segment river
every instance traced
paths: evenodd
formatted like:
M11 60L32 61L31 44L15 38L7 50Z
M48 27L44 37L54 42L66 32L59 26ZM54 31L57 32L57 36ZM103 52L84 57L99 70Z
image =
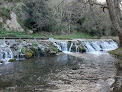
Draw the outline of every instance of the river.
M11 63L5 64L1 64L0 67L0 92L111 92L113 89L116 82L117 71L115 63L116 63L117 59L110 55L111 54L101 52L103 53L84 53L86 54L75 53L61 54L56 56L50 57L45 57L33 58L22 61L16 61Z

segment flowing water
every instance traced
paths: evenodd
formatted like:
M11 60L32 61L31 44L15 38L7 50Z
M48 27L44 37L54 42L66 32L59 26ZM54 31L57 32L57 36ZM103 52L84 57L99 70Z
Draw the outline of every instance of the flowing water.
M83 42L84 46L85 47L87 52L95 52L98 51L96 52L103 51L107 51L117 49L118 47L117 43L111 40L112 41L93 41L87 42Z
M110 92L112 89L112 85L115 81L114 77L115 78L117 71L114 64L116 59L114 58L110 55L106 53L101 54L97 55L91 54L80 54L76 53L78 54L70 54L72 55L63 54L58 56L50 57L45 57L35 58L23 61L18 61L7 64L8 65L4 64L0 65L0 92Z
M117 48L119 46L113 41L87 41L81 42L85 48L87 52L93 52L91 53L86 53L82 54L77 52L79 52L79 45L75 42L74 44L72 41L68 49L68 42L66 41L57 41L57 42L50 38L51 42L53 40L55 45L58 49L63 51L64 52L73 52L71 48L75 48L74 51L78 53L74 53L63 54L51 57L40 57L40 54L38 48L36 52L37 54L35 58L33 58L21 61L17 61L10 63L6 63L8 64L2 63L0 66L0 92L109 92L113 91L114 85L113 85L116 81L117 71L115 63L118 60L106 52L99 52L101 51L112 50ZM13 52L11 51L10 44L7 44L7 43L4 38L2 41L3 44L0 44L0 59L4 60L13 58ZM19 53L22 47L21 44L25 44L23 43L22 42L19 46L17 53ZM23 56L21 52L20 55L17 56L17 60L24 57ZM36 39L34 40L38 43Z

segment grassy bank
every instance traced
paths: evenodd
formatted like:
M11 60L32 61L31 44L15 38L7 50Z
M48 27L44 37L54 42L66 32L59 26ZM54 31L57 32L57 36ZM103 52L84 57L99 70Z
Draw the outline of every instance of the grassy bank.
M79 32L66 35L58 35L47 32L43 32L37 33L33 34L35 33L31 34L29 34L25 32L25 33L14 31L9 31L3 30L5 31L0 31L0 37L33 37L46 38L54 38L61 39L65 38L69 39L78 38L83 38L81 39L85 38L88 39L86 38L91 38L91 36L84 33L81 33Z
M122 48L118 48L118 49L111 51L110 50L110 54L112 54L116 56L121 59L122 59Z

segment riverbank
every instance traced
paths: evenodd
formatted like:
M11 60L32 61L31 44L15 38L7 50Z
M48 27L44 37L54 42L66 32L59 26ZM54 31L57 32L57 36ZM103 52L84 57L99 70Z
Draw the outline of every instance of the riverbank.
M122 48L118 48L118 49L111 51L110 50L110 54L112 54L121 59L122 61Z
M13 91L22 92L31 92L32 90L35 92L111 92L111 91L113 87L112 85L115 81L116 71L117 73L116 68L114 63L116 59L109 54L107 54L107 53L99 55L89 54L79 54L77 53L73 54L72 52L72 55L65 54L57 55L59 56L49 57L34 58L26 60L22 62L14 62L10 63L7 65L1 65L0 70L1 75L0 76L0 82L1 80L0 87L0 91L7 92L15 92Z
M77 38L88 39L93 38L89 35L84 33L79 32L71 33L72 34L59 35L55 33L47 32L41 32L29 34L27 33L29 32L25 33L27 32L21 33L23 32L12 31L4 30L0 32L0 37L22 37L20 38L24 37L28 38L26 37L30 38L34 37L32 38L51 38L64 39L62 38L67 39L72 39Z

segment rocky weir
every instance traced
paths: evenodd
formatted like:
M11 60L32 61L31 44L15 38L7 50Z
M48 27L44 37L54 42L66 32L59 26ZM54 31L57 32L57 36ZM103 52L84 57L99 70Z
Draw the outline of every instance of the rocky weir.
M118 74L118 71L115 64L118 60L108 53L106 51L112 50L117 48L118 47L117 43L110 39L100 40L96 39L92 40L92 39L87 40L83 39L65 40L58 40L52 39L42 40L34 38L35 39L7 39L3 38L5 39L0 40L0 57L1 61L0 70L0 92L15 92L13 91L22 92L75 92L118 92L113 90L117 87L119 80L119 86L120 86L122 82L120 82L121 78ZM11 62L14 61L16 62ZM7 63L10 62L12 63Z
M76 40L56 40L51 38L47 40L40 40L35 38L33 39L9 39L3 38L5 39L0 40L0 57L1 63L5 61L9 61L22 60L27 58L36 57L45 56L49 56L58 54L58 53L63 51L64 52L73 52L77 53L90 52L103 51L108 50L112 50L118 48L117 43L112 40L94 40L94 41L78 39Z

